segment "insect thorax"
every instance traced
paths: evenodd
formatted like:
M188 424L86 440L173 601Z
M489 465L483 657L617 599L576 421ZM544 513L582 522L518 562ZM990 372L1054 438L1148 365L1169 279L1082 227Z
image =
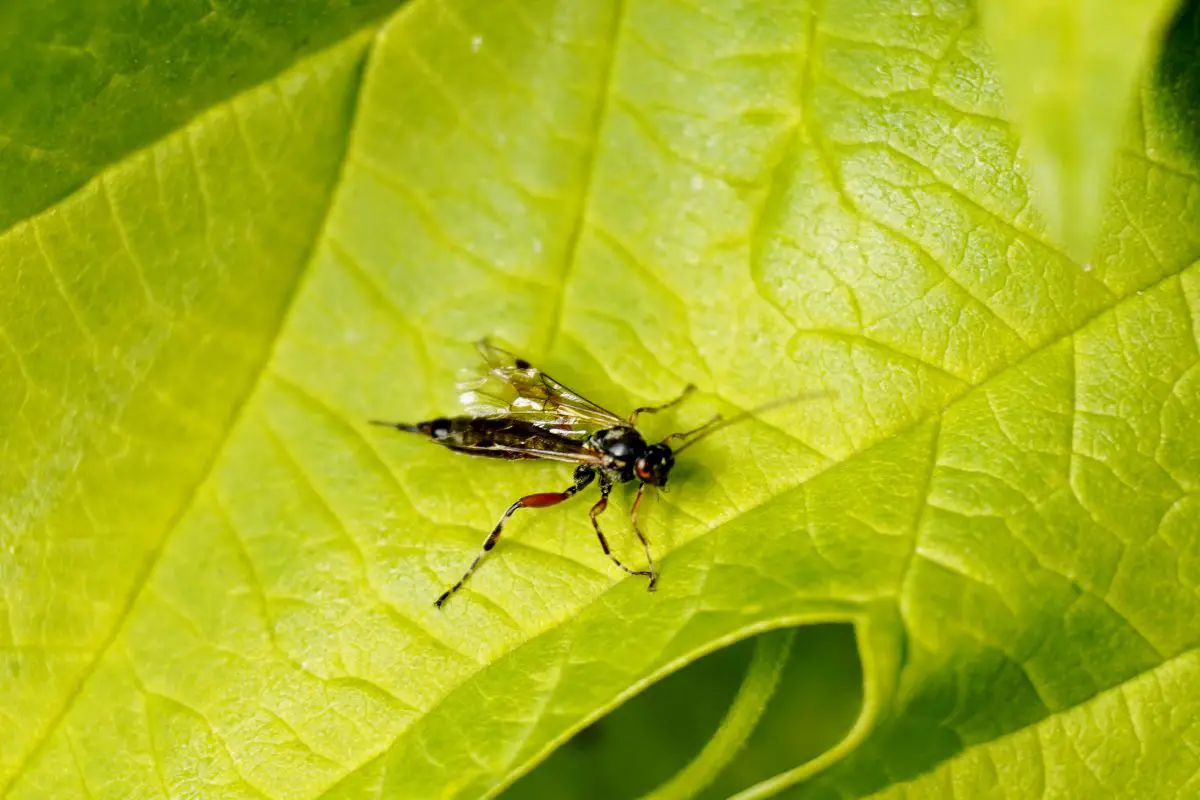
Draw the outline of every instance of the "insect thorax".
M611 459L612 465L607 471L612 479L623 482L632 480L634 476L634 463L645 452L647 445L641 434L635 429L629 426L617 426L597 431L589 437L587 445Z

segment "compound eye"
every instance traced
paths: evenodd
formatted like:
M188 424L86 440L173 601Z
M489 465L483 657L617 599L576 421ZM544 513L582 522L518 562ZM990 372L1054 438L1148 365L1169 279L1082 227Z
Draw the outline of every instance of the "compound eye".
M652 476L650 471L644 461L639 460L635 466L635 472L638 478L642 480L649 480Z

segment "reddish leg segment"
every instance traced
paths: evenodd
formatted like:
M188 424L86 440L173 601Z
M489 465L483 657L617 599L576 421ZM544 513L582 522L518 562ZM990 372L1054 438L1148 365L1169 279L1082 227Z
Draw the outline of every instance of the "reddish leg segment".
M462 577L450 588L441 594L433 605L440 609L453 594L459 590L475 571L486 554L496 545L505 523L519 508L542 508L555 505L568 499L589 485L595 477L594 470L581 468L575 473L575 484L564 491L532 494L521 498L509 507L486 538L481 549Z

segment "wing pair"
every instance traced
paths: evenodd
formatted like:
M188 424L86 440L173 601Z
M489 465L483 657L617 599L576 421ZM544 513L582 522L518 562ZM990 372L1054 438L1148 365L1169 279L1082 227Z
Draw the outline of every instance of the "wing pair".
M486 366L481 374L473 374L458 382L461 403L470 416L485 417L502 416L531 423L556 435L572 439L585 439L597 430L625 424L620 417L590 401L525 360L485 340L478 341L477 346Z
M596 465L605 461L601 454L585 445L589 436L597 430L625 424L620 417L590 401L523 359L485 340L476 343L485 365L481 371L471 373L458 383L461 403L468 415L450 420L443 437L432 433L434 440L454 450L483 456L511 459L544 459Z

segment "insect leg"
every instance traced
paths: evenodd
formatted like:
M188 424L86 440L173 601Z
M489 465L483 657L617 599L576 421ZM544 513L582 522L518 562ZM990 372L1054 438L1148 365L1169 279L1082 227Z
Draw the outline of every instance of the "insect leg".
M613 484L602 475L600 487L601 497L592 507L589 514L603 551L617 566L628 574L649 577L653 586L657 576L651 571L634 570L622 563L612 552L599 524L598 517L607 507L608 497Z
M673 407L681 402L697 388L692 384L688 384L678 397L662 405L654 406L639 407L633 411L629 418L629 425L635 424L639 415L645 413L657 413Z
M574 473L574 485L561 492L538 493L525 496L513 503L505 512L489 534L476 557L461 578L449 589L442 593L434 604L439 610L450 597L459 590L475 571L486 554L493 549L508 518L520 508L543 508L561 503L588 486L595 477L595 471L587 465L580 465Z
M631 507L631 525L642 544L649 568L649 578L648 591L655 591L658 576L650 551L648 540L642 532L637 521L637 515L643 497L646 484L641 482Z
M662 440L664 444L677 439L686 439L695 435L702 434L723 420L722 414L717 414L702 425L696 428L687 431L671 433Z

